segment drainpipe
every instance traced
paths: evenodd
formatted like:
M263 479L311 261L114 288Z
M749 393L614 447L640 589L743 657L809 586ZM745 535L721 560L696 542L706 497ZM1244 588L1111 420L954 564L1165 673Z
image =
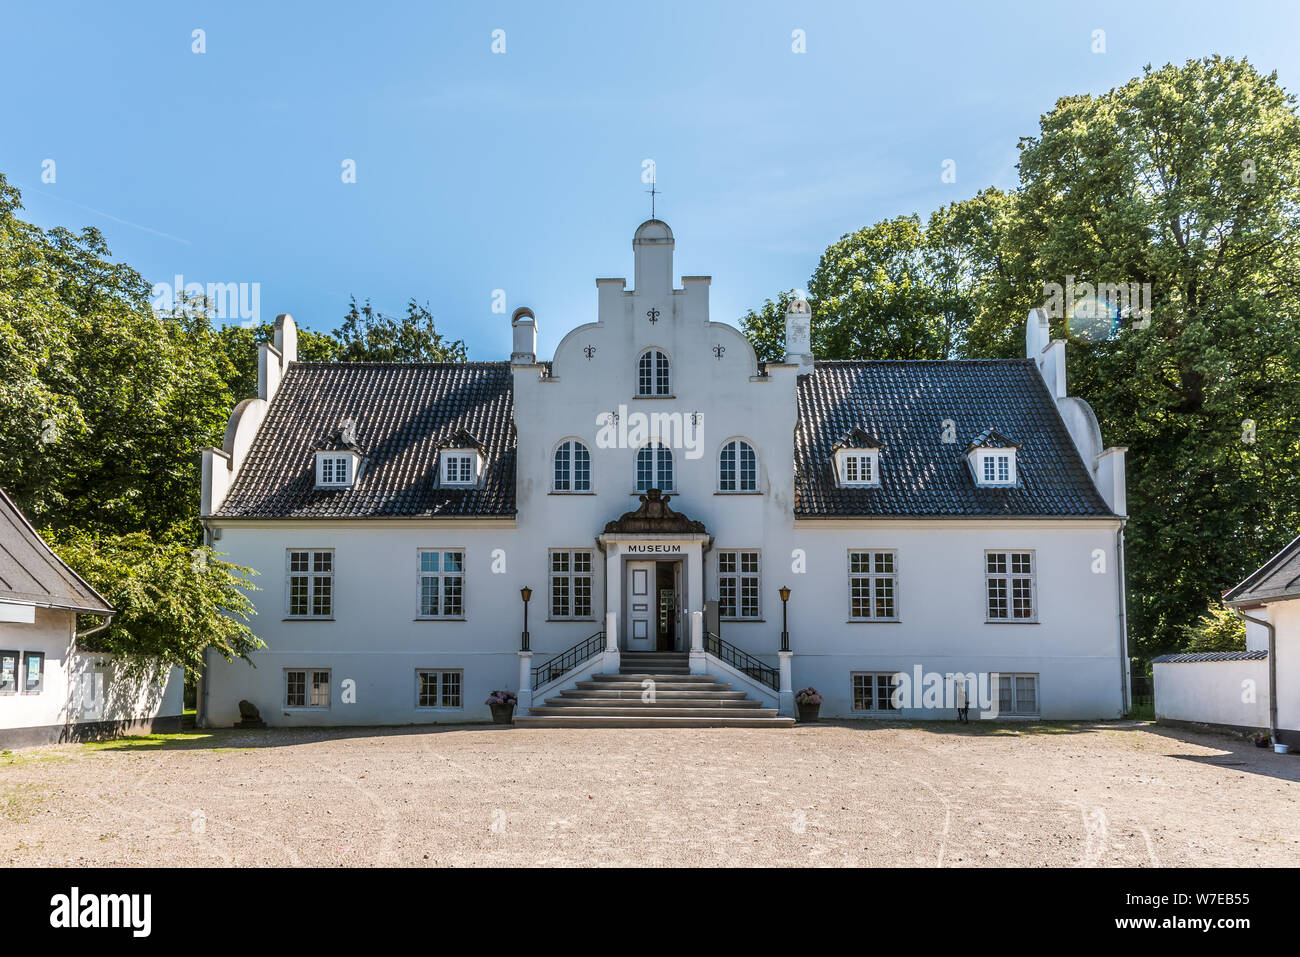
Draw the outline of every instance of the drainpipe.
M74 639L79 640L99 632L107 628L111 625L115 612L110 612L101 624L92 628L74 634Z
M1130 689L1130 662L1128 654L1127 616L1126 601L1124 534L1124 522L1122 521L1117 533L1116 549L1118 566L1117 582L1122 704L1126 715L1131 714L1132 707Z
M1245 621L1266 627L1268 634L1269 724L1269 733L1271 742L1277 745L1277 703L1275 691L1276 687L1276 655L1275 628L1273 624L1266 620L1252 617L1238 608L1236 613Z
M206 727L206 722L209 711L208 704L209 685L208 678L208 650L206 646L201 653L202 664L198 676L198 694L196 700L196 728ZM203 528L203 541L205 546L211 547L213 542L211 528L206 520L202 522Z

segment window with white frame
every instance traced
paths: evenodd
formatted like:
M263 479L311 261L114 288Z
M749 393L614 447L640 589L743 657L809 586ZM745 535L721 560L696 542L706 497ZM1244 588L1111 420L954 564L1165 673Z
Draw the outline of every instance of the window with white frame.
M585 444L577 440L566 440L556 448L554 457L553 490L557 492L585 492L591 490L591 458L589 450Z
M750 444L740 439L735 439L723 444L719 454L719 490L726 492L753 492L757 490L757 468L756 453Z
M333 616L333 605L332 601L334 573L333 550L309 550L289 549L287 553L287 616L294 618L328 618Z
M655 488L665 491L673 491L674 471L673 456L671 450L658 442L653 442L638 450L636 465L636 490L640 492Z
M478 480L479 456L477 452L470 450L446 450L441 453L441 484L445 486L470 486L476 484Z
M330 695L331 673L329 669L285 669L285 708L327 709L330 707Z
M718 552L718 578L719 616L726 619L743 620L760 618L760 551L723 550Z
M317 487L348 487L352 485L355 477L354 456L350 453L323 453L317 453Z
M1007 486L1016 484L1016 472L1015 449L993 449L977 450L975 464L977 483L983 486Z
M1022 715L1040 714L1040 709L1037 674L998 674L999 714Z
M837 452L837 465L839 484L843 487L871 487L879 485L879 472L878 449L844 449Z
M15 694L18 690L18 680L20 655L17 650L0 650L0 694Z
M462 709L462 672L458 670L441 670L419 669L416 673L416 707L422 709Z
M897 553L891 550L854 550L849 552L850 619L858 621L889 620L898 620L897 605Z
M852 710L857 711L882 713L899 710L894 703L893 696L898 684L897 671L886 673L852 673Z
M589 550L558 550L550 551L551 619L591 619L593 615L592 603L593 585L593 553Z
M1036 619L1034 552L1000 552L988 551L986 559L987 620L1031 622Z
M670 396L671 392L670 360L664 352L656 349L651 349L642 353L638 362L638 396Z
M464 618L464 554L462 550L420 549L419 554L419 585L420 593L419 618Z

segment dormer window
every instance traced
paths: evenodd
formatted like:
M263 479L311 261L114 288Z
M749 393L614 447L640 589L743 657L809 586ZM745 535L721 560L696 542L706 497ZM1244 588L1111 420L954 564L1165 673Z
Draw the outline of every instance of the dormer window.
M975 438L968 452L968 461L977 485L989 487L1009 487L1017 484L1017 472L1016 463L1018 444L992 429L988 429Z
M443 450L441 457L441 485L446 486L472 486L477 484L480 470L480 455L476 450L468 449Z
M837 484L841 487L879 487L880 481L879 442L863 429L855 428L841 438L833 450Z
M353 452L316 452L316 487L321 488L344 488L352 486L356 477L358 456Z

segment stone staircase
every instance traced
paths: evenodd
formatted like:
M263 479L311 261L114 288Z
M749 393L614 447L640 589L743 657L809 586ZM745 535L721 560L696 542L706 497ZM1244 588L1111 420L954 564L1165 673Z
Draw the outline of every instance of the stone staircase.
M622 652L617 675L596 674L542 703L535 703L529 716L515 717L514 724L523 727L789 727L795 723L793 718L780 716L777 709L763 707L763 703L709 675L692 675L686 653L660 652ZM643 701L645 680L653 680L654 702Z

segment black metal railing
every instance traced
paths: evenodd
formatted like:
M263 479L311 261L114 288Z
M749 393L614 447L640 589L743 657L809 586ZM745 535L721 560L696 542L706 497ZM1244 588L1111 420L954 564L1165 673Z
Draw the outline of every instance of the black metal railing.
M780 682L778 670L767 665L760 660L746 653L712 633L706 633L704 637L704 650L749 677L779 692Z
M534 689L561 677L566 673L605 649L606 641L605 631L601 630L570 648L532 669L532 688Z

